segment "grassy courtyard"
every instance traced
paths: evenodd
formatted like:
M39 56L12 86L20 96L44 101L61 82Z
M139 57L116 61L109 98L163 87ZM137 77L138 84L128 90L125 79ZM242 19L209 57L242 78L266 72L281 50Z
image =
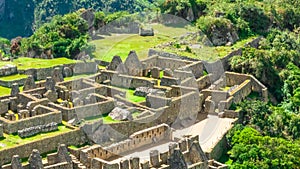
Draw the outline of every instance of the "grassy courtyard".
M4 66L8 64L16 65L17 66L19 70L24 70L32 68L46 68L60 65L65 64L77 63L77 61L66 58L45 59L29 58L23 57L19 57L21 58L15 59L14 58L13 62L10 62L0 61L0 67Z
M187 27L179 26L167 26L159 24L154 24L156 25L151 25L155 31L155 36L153 37L150 36L146 37L140 36L136 34L113 34L110 36L104 36L104 39L101 39L92 41L90 42L96 46L96 52L93 54L98 58L105 61L111 61L113 56L118 55L124 60L125 60L128 54L131 50L135 50L137 53L140 59L146 58L148 54L149 48L153 48L154 46L174 40L174 37L183 35L188 32L192 29L187 24Z
M12 88L8 88L6 87L0 86L0 96L10 95L11 89ZM21 92L23 90L23 86L21 86L19 88Z
M11 135L4 134L4 139L0 139L0 150L8 148L10 148L28 143L39 140L44 139L48 137L56 136L67 132L72 131L72 129L70 129L63 125L59 125L57 131L55 131L47 133L41 133L31 137L26 138L22 138L17 135L9 134Z
M23 79L25 79L29 76L22 74L16 74L14 75L7 76L1 77L0 76L0 80L5 81L11 81Z
M136 102L137 103L146 101L146 98L144 97L134 95L135 90L127 89L126 94L126 99L131 100L129 101Z

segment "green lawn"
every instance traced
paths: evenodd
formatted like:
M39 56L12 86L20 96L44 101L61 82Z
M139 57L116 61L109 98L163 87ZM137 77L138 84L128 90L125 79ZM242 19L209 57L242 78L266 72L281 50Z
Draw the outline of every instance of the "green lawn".
M178 27L161 25L159 24L151 25L155 31L155 37L148 36L150 37L143 37L136 34L113 34L110 36L105 36L104 39L95 40L90 43L96 45L96 52L93 54L98 58L105 61L111 61L113 56L118 55L124 60L125 60L131 50L135 50L140 58L143 59L147 57L149 49L155 46L166 42L173 41L175 36L180 36L186 33L192 29L188 26L185 28L179 25Z
M0 80L5 81L11 81L23 79L25 79L29 76L22 74L14 74L16 75L4 76L6 77L1 77Z
M144 97L134 95L135 90L131 89L128 89L119 87L113 86L114 87L122 90L126 92L126 100L130 100L129 101L137 103L146 101L146 98Z
M164 75L164 71L160 71L160 78L163 78Z
M127 92L126 95L126 99L130 100L128 101L136 102L137 103L146 101L146 98L144 97L139 96L135 96L134 93L135 90L128 89L126 92Z
M11 89L12 88L8 88L6 87L0 86L0 96L10 95ZM21 92L23 90L23 86L21 86L19 88Z
M231 46L219 46L215 47L203 46L202 44L202 47L197 49L191 49L191 52L186 51L187 45L180 45L179 48L172 46L167 47L163 49L163 50L167 52L176 54L181 56L185 56L201 60L211 61L215 61L224 57L233 51L243 47L246 43L251 41L256 38L258 38L255 36L253 37L249 37L249 38L238 41L234 44Z
M106 124L117 123L121 121L117 120L114 120L107 114L103 115L101 115L90 117L84 119L85 121L90 122L96 121L102 119L103 119L103 123Z
M65 58L46 59L41 59L31 58L21 57L17 59L12 60L14 61L12 62L8 62L0 61L0 67L4 66L5 65L10 64L17 65L18 69L20 70L24 70L32 68L46 68L60 65L65 64L76 63L77 61Z
M22 145L34 141L47 138L48 137L54 136L67 132L72 131L72 130L63 125L59 125L57 131L55 131L47 133L41 133L34 136L22 139L22 138L17 135L10 135L4 134L5 139L0 139L0 150L13 147L16 146Z

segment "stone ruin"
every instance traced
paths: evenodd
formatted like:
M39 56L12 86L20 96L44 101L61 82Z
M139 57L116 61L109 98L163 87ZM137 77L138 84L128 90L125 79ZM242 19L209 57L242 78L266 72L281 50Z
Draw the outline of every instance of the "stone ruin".
M155 94L159 92L160 92L160 90L147 87L139 87L138 89L137 87L134 93L134 95L138 96L145 97L149 94Z
M154 29L152 28L146 28L140 27L139 30L139 35L142 36L154 36Z
M53 131L58 130L58 124L54 122L44 125L41 125L27 128L19 130L18 131L18 135L22 138L24 138L32 136L40 133L44 133Z
M67 70L63 69L57 69L43 82L34 82L33 76L29 76L25 83L24 91L20 92L18 84L14 84L10 95L0 97L0 137L4 134L18 133L19 137L28 137L41 132L50 132L54 130L64 121L71 122L67 125L72 131L41 140L37 145L39 147L43 146L47 149L54 150L53 144L64 143L72 145L76 142L82 144L87 142L92 144L74 151L69 149L70 155L66 146L61 146L56 153L47 155L47 162L41 162L39 153L48 153L42 148L33 151L29 159L29 165L33 168L109 168L123 169L128 168L220 168L226 168L226 166L210 159L203 151L196 137L180 140L172 138L171 125L175 128L184 128L194 124L196 120L201 121L207 118L208 114L224 117L237 118L237 113L228 110L232 103L238 103L247 97L252 92L258 92L265 101L267 101L267 88L252 76L228 72L222 75L204 74L207 70L202 61L195 61L170 58L163 55L152 55L143 60L139 60L136 52L131 51L123 64L119 56L115 56L106 69L100 71L88 78L63 82L63 78L78 73L79 68ZM152 151L149 155L149 160L144 161L135 157L118 161L111 160L111 158L119 158L118 154L127 153L131 150L161 143L161 141L167 141L171 143L168 152ZM4 151L0 149L0 165L11 162L11 164L2 166L2 168L19 168L23 166L17 161L21 158L28 158L29 153L25 154L21 149L22 145L5 150L9 154L17 151L20 157L14 156L11 160L3 155ZM135 91L135 95L145 97L146 101L137 103L127 100L124 87ZM107 123L100 117L110 115L117 122L113 123ZM114 129L120 129L121 136L117 135ZM42 145L49 139L54 139L46 145ZM27 145L32 148L36 142L32 142ZM138 112L137 116L132 116L132 112ZM97 119L89 122L88 119ZM163 77L161 77L161 71L163 71ZM230 89L224 92L224 88ZM128 139L123 137L128 135Z
M72 155L69 155L68 149L67 149L66 145L62 144L58 147L58 148L57 152L52 154L48 154L46 159L48 159L45 161L43 160L40 151L36 149L32 150L32 152L30 155L28 160L28 164L23 165L19 156L17 155L13 156L10 164L9 164L2 166L2 169L21 169L25 168L36 169L42 169L40 168L49 169L54 169L58 168L71 169L76 166L73 165L76 161Z
M132 120L132 117L131 112L130 112L127 110L117 107L113 109L109 114L110 117L115 120Z
M7 76L11 75L16 74L18 73L17 66L15 65L8 64L0 68L0 77L3 76Z

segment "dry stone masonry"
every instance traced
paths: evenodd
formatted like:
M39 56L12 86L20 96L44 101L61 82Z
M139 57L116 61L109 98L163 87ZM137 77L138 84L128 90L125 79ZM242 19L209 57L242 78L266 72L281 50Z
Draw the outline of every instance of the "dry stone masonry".
M108 68L99 70L97 62L84 62L77 65L66 65L40 70L27 70L28 76L25 82L24 89L21 93L18 84L12 85L11 95L0 97L0 137L7 140L10 134L16 134L22 138L33 138L35 134L43 133L44 138L24 144L20 143L12 147L0 144L0 166L5 169L36 168L55 169L59 168L70 169L109 169L136 169L165 168L180 169L187 168L191 169L202 168L227 168L227 166L211 159L208 151L204 152L200 145L198 136L179 138L174 138L174 131L188 127L207 118L208 114L222 118L238 118L239 114L228 109L234 103L238 103L247 98L250 93L257 92L263 101L267 101L268 97L267 88L253 76L229 72L213 72L205 75L203 71L210 72L209 68L213 66L203 61L187 59L165 53L150 50L148 58L140 61L135 51L131 51L124 63L119 56L113 57L112 62L105 64ZM134 156L126 157L136 151L145 149L166 144L168 150L156 149L151 150L146 159ZM63 81L63 77L67 77L85 72L94 73L91 77L69 81ZM130 91L135 90L134 95L144 97L146 101L136 102L128 96ZM20 158L29 160L27 164L20 163ZM67 131L62 133L59 126L63 126ZM42 160L41 154L47 154L46 160ZM89 13L84 13L85 17L90 18ZM74 149L67 146L80 146ZM46 81L34 82L41 79ZM50 132L52 137L47 137Z

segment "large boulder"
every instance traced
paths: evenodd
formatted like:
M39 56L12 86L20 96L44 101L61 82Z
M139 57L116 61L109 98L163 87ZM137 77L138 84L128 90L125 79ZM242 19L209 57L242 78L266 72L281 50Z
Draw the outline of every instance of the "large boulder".
M112 119L117 120L132 120L132 117L131 112L130 112L127 110L117 107L113 109L109 115Z
M226 22L224 19L224 23L221 18L218 22L222 23L220 24L212 24L209 30L209 36L212 43L216 46L226 45L230 45L234 43L239 39L238 35L233 26L231 22ZM216 23L218 21L214 22Z

